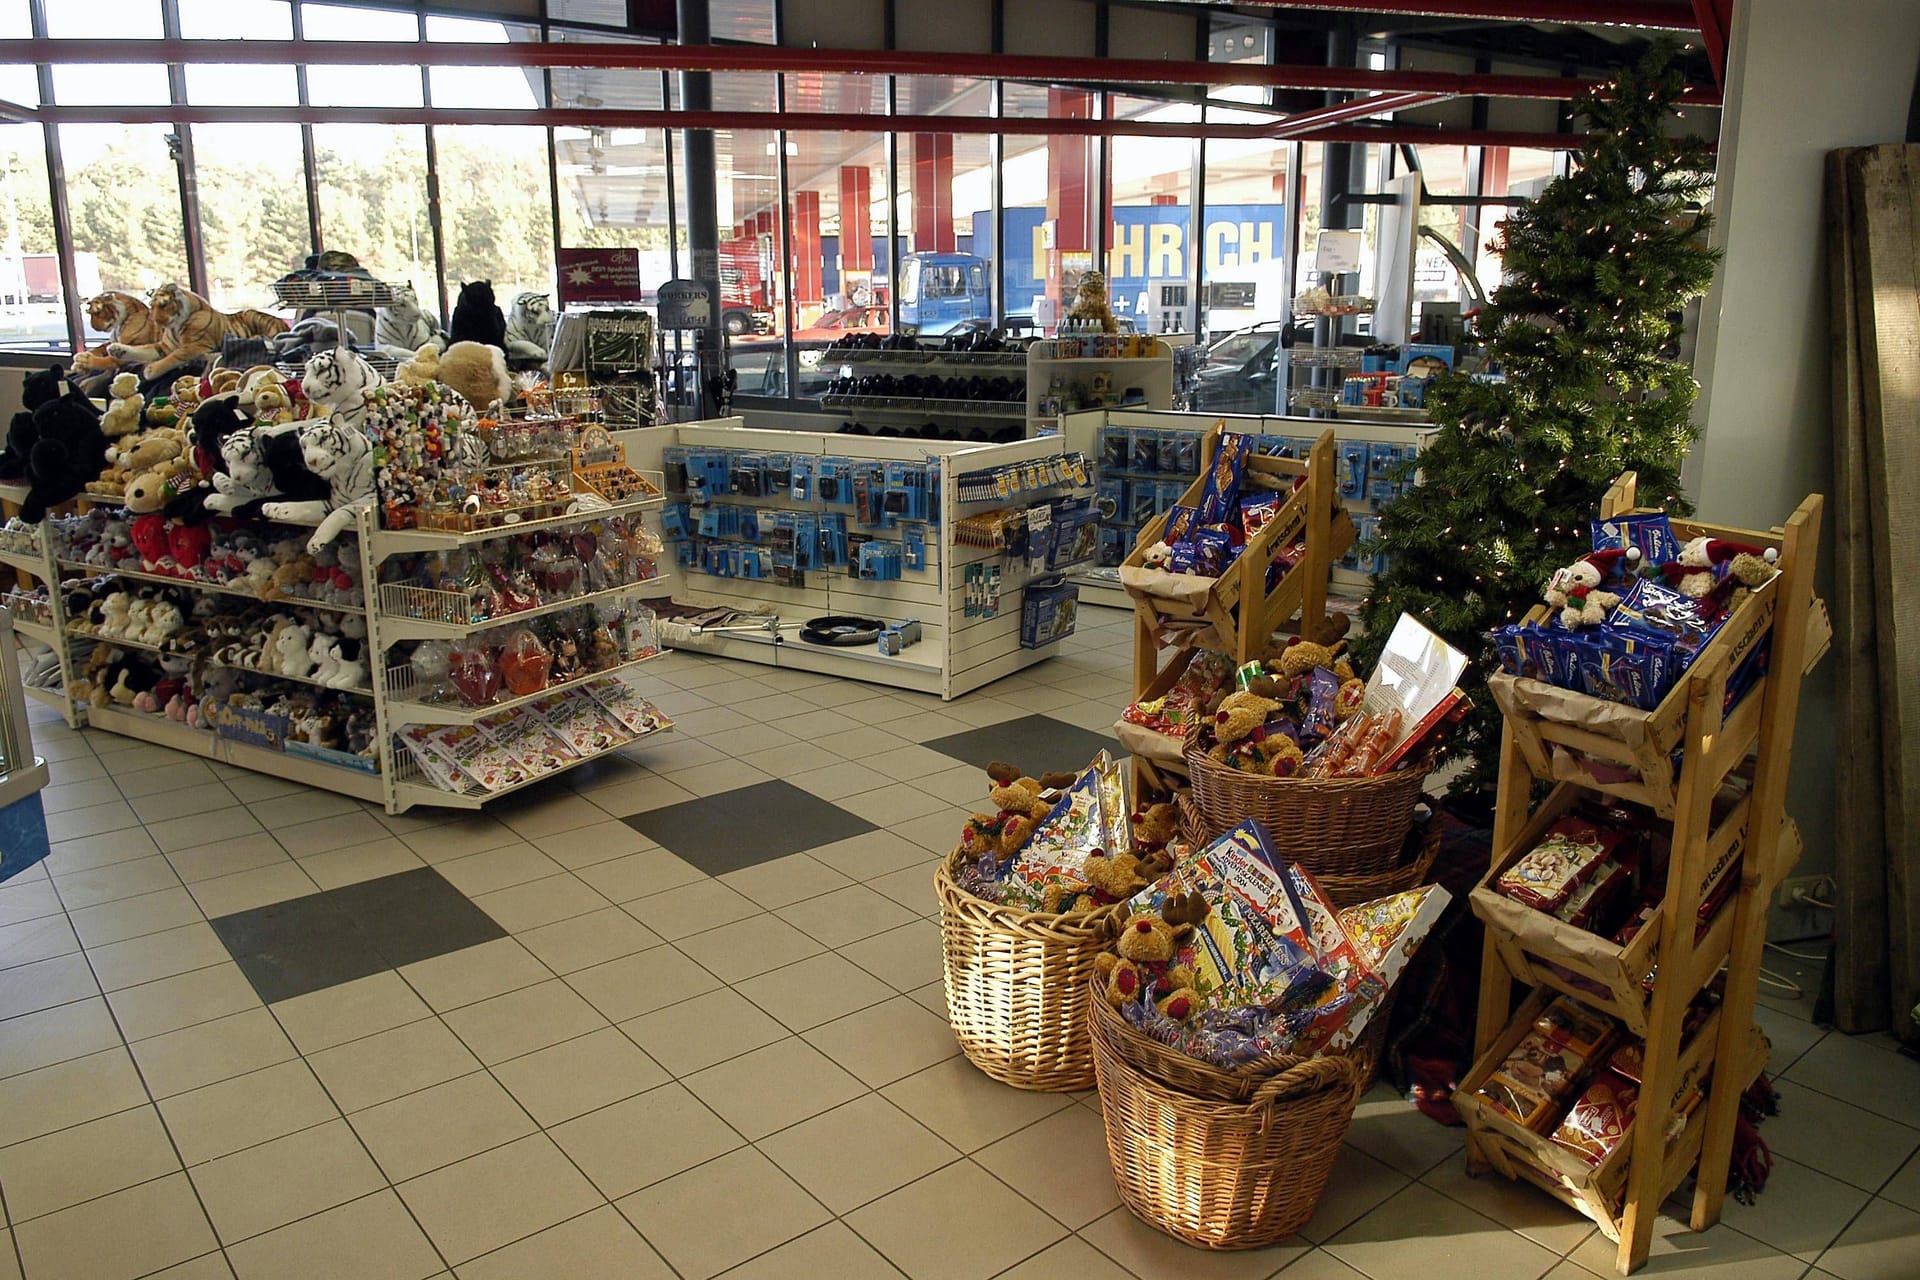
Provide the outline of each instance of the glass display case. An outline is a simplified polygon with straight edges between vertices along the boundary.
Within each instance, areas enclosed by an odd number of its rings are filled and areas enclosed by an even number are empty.
[[[48,781],[48,766],[33,752],[11,612],[0,607],[0,883],[48,856],[49,839],[40,793]]]

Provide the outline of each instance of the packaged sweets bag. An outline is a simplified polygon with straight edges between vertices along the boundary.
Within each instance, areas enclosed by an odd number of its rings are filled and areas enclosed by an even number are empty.
[[[546,725],[542,717],[518,710],[484,719],[478,725],[529,774],[535,776],[556,771],[574,762],[577,757]]]
[[[637,736],[653,732],[658,729],[670,727],[672,722],[646,699],[615,676],[587,684],[585,692],[593,698],[603,710]]]
[[[1603,858],[1625,837],[1623,832],[1603,832],[1590,823],[1566,817],[1554,823],[1543,840],[1496,879],[1495,890],[1510,898],[1544,912],[1554,912],[1597,870]]]
[[[449,748],[433,736],[434,726],[409,725],[400,734],[400,738],[427,778],[436,786],[445,791],[460,792],[466,789],[467,779]]]
[[[1002,902],[1028,910],[1042,910],[1049,885],[1084,886],[1081,876],[1088,856],[1097,850],[1107,854],[1131,851],[1132,841],[1126,797],[1129,771],[1116,763],[1103,751],[1064,793],[1015,858],[1007,878]]]
[[[1610,1071],[1602,1070],[1593,1080],[1552,1131],[1551,1140],[1593,1167],[1601,1166],[1627,1136],[1633,1121],[1639,1086]]]

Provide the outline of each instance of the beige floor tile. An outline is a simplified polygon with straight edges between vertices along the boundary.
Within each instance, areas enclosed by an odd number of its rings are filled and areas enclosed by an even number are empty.
[[[122,800],[46,815],[49,840],[59,842],[138,827],[140,820],[128,804]]]
[[[611,903],[572,874],[562,873],[474,897],[475,904],[511,933],[517,934],[610,907]]]
[[[89,949],[88,955],[103,989],[110,992],[118,989],[228,962],[231,955],[207,921],[197,920],[190,924]]]
[[[315,1053],[326,1048],[429,1017],[433,1012],[399,973],[388,971],[275,1003],[272,1012],[295,1045],[304,1053]]]
[[[994,785],[982,769],[969,765],[943,769],[911,780],[915,787],[952,805],[978,811],[991,811],[988,795]]]
[[[428,863],[437,864],[481,852],[519,843],[520,839],[510,828],[488,816],[473,815],[414,830],[398,832],[406,843]],[[504,887],[501,883],[488,887]]]
[[[55,841],[45,865],[51,873],[70,874],[94,868],[118,864],[160,854],[159,848],[142,828],[134,826],[87,836]]]
[[[834,802],[839,806],[876,825],[883,828],[945,810],[950,807],[946,802],[908,785],[896,783],[881,788],[842,798]]]
[[[960,1160],[846,1216],[847,1224],[907,1274],[926,1280],[979,1280],[992,1276],[1048,1246],[1068,1233],[1059,1225],[970,1162]],[[967,1213],[951,1213],[951,1205],[968,1205]]]
[[[461,1265],[458,1272],[460,1280],[524,1280],[528,1277],[564,1277],[568,1280],[675,1280],[672,1272],[616,1208],[604,1206]]]
[[[867,832],[808,851],[811,856],[856,881],[865,881],[924,862],[930,856],[929,852],[908,839],[884,829]]]
[[[669,1074],[618,1029],[607,1027],[496,1065],[492,1072],[542,1126],[552,1126],[666,1083]]]
[[[265,830],[247,809],[237,806],[148,824],[146,829],[164,854],[259,833]]]
[[[901,992],[910,991],[943,977],[943,962],[939,927],[931,921],[921,920],[837,948],[838,952]]]
[[[620,1199],[617,1206],[685,1280],[704,1280],[829,1221],[831,1215],[760,1152],[745,1147]]]
[[[0,1077],[10,1077],[119,1046],[122,1040],[106,1001],[97,997],[26,1014],[0,1023]]]
[[[835,801],[889,785],[889,777],[854,761],[838,761],[823,767],[808,770],[792,775],[788,780],[793,785],[826,800]]]
[[[565,869],[530,844],[516,843],[490,849],[436,864],[436,869],[461,892],[472,897],[561,873]]]
[[[297,858],[304,858],[329,851],[379,843],[393,836],[372,814],[356,809],[337,815],[294,823],[278,825],[261,820],[287,852]],[[305,799],[307,792],[266,803],[275,804]]]
[[[1778,1250],[1792,1254],[1808,1262],[1814,1262],[1866,1205],[1871,1196],[1863,1190],[1825,1175],[1791,1159],[1776,1155],[1766,1188],[1768,1195],[1778,1195],[1770,1204],[1764,1195],[1753,1205],[1740,1204],[1732,1195],[1725,1200],[1721,1222]],[[1920,1261],[1920,1236],[1911,1241],[1915,1259]],[[1780,1205],[1792,1205],[1792,1212],[1782,1212]]]
[[[750,1139],[758,1139],[857,1097],[866,1090],[858,1080],[796,1036],[733,1058],[728,1061],[689,1076],[685,1082],[690,1090],[737,1130]],[[770,1080],[780,1080],[779,1088],[767,1088]]]
[[[845,876],[802,852],[772,860],[720,876],[721,882],[749,898],[762,907],[771,910],[849,886],[851,882]]]
[[[66,955],[0,970],[0,1018],[11,1018],[99,994],[99,989],[83,953],[77,951]]]
[[[234,1280],[234,1274],[224,1253],[213,1252],[152,1274],[144,1280]]]
[[[870,880],[867,887],[889,898],[917,916],[933,916],[939,911],[939,903],[933,886],[934,872],[943,859],[931,858],[925,862]]]
[[[1920,1259],[1920,1214],[1883,1199],[1874,1199],[1819,1258],[1820,1269],[1844,1280],[1901,1280],[1914,1274],[1916,1259]]]
[[[663,945],[567,975],[566,981],[610,1020],[621,1022],[721,986],[720,981],[673,946]]]
[[[58,914],[64,910],[50,878],[0,886],[0,926],[8,925]],[[76,919],[75,926],[83,945],[90,941],[89,931]]]
[[[1071,1104],[1067,1095],[1011,1090],[986,1076],[962,1057],[954,1057],[883,1088],[880,1093],[960,1151],[971,1152],[1018,1131]]]
[[[642,774],[592,788],[582,794],[611,817],[622,817],[695,799],[695,795],[663,777],[648,774]]]
[[[179,886],[180,882],[165,858],[154,855],[73,872],[56,872],[53,878],[67,911],[77,911],[101,904],[144,895]],[[0,930],[0,964],[24,962],[9,958],[11,949],[4,939],[17,930],[25,932],[21,925]]]
[[[49,814],[55,814],[112,802],[123,798],[123,793],[110,777],[92,780],[48,785],[41,792],[43,810]],[[134,779],[140,776],[136,773],[127,776]]]
[[[772,914],[760,914],[681,939],[676,946],[723,981],[736,982],[822,952],[822,944]]]
[[[960,1051],[947,1019],[934,1015],[908,997],[900,996],[806,1031],[804,1038],[872,1088],[879,1088],[938,1063]]]
[[[631,852],[578,869],[579,878],[612,902],[623,903],[691,885],[707,883],[707,876],[697,868],[664,849],[655,847]]]
[[[568,870],[577,870],[657,846],[625,823],[607,818],[605,812],[595,805],[596,817],[591,824],[546,836],[532,837],[532,843]]]
[[[432,1017],[310,1055],[306,1059],[342,1112],[354,1112],[475,1071],[482,1065],[447,1025]]]
[[[1648,1260],[1634,1275],[1644,1277],[1686,1276],[1690,1280],[1792,1280],[1805,1272],[1805,1262],[1775,1250],[1721,1223],[1699,1233],[1663,1212],[1655,1221]],[[1613,1275],[1617,1247],[1598,1231],[1570,1254],[1567,1262],[1599,1275]],[[1500,1272],[1483,1273],[1497,1277]]]
[[[290,860],[290,856],[272,835],[262,831],[168,853],[166,858],[187,885]]]
[[[1875,1191],[1920,1148],[1920,1132],[1784,1078],[1774,1080],[1780,1099],[1779,1114],[1768,1120],[1764,1135],[1770,1147],[1779,1154],[1858,1187]],[[1834,1134],[1848,1135],[1845,1142],[1834,1142]]]
[[[493,815],[524,839],[551,836],[581,829],[604,820],[604,813],[589,802],[562,787],[529,802],[518,797],[506,806],[496,808]]]
[[[503,938],[402,967],[399,972],[434,1011],[444,1012],[551,979],[552,973],[515,939]]]
[[[23,1141],[146,1103],[148,1097],[124,1045],[115,1047],[0,1080],[0,1146]]]
[[[837,947],[902,925],[918,918],[918,914],[867,886],[855,885],[782,908],[775,914],[828,947]]]
[[[878,1095],[869,1094],[760,1140],[758,1147],[833,1212],[843,1215],[959,1158],[961,1154]]]
[[[1360,1100],[1346,1142],[1411,1177],[1420,1176],[1447,1158],[1459,1159],[1464,1147],[1463,1130],[1441,1127],[1416,1110],[1386,1084],[1378,1084]]]
[[[596,1207],[603,1199],[546,1135],[535,1134],[401,1184],[397,1189],[443,1257],[456,1265]]]
[[[80,949],[80,943],[67,917],[62,914],[26,920],[0,928],[0,969],[33,963],[72,953]]]
[[[71,921],[83,947],[96,948],[199,922],[204,918],[198,905],[183,885],[72,912]],[[40,889],[50,894],[51,885],[25,886]]]
[[[37,1280],[130,1280],[205,1254],[218,1244],[185,1174],[173,1174],[18,1225],[15,1234],[27,1274]]]
[[[974,1161],[1066,1226],[1077,1229],[1091,1223],[1119,1205],[1100,1116],[1087,1108],[1072,1105],[974,1154]]]
[[[314,789],[304,789],[284,796],[252,802],[248,806],[264,827],[271,831],[324,819],[364,814],[359,802],[351,797]]]
[[[703,880],[622,903],[627,911],[662,937],[670,940],[682,938],[759,914],[761,909],[750,900],[718,881]]]
[[[1272,1246],[1246,1251],[1200,1251],[1147,1225],[1120,1207],[1079,1232],[1080,1237],[1137,1277],[1183,1276],[1198,1280],[1264,1280],[1309,1257],[1309,1245],[1294,1239]],[[1416,1280],[1425,1273],[1417,1270],[1409,1273],[1389,1272],[1394,1280]]]
[[[1526,1183],[1513,1181],[1496,1175],[1469,1176],[1463,1158],[1444,1161],[1421,1178],[1423,1184],[1441,1192],[1557,1254],[1566,1255],[1595,1229],[1590,1219]],[[1341,1165],[1336,1165],[1336,1185],[1345,1181]],[[1342,1155],[1343,1163],[1353,1149],[1347,1148]]]
[[[793,1277],[832,1277],[836,1280],[899,1280],[900,1272],[845,1226],[835,1220],[756,1257],[727,1272],[727,1280],[789,1280]]]
[[[683,1076],[786,1037],[788,1030],[732,988],[722,988],[621,1023],[621,1029],[662,1066],[676,1076]]]
[[[1920,1153],[1916,1153],[1899,1172],[1882,1187],[1879,1193],[1881,1197],[1910,1209],[1920,1211]]]
[[[129,797],[129,803],[141,820],[150,826],[156,823],[193,816],[212,814],[237,805],[237,799],[219,781],[210,781],[197,785],[167,790],[138,797]]]
[[[410,1094],[350,1116],[349,1120],[390,1180],[397,1182],[432,1171],[535,1132],[537,1126],[494,1076],[482,1071]]]
[[[741,760],[730,759],[671,772],[664,775],[667,781],[697,796],[714,796],[769,780],[769,774]],[[764,741],[770,733],[761,726],[754,726],[750,733]]]
[[[469,1005],[442,1015],[447,1024],[483,1062],[490,1065],[518,1057],[606,1026],[607,1020],[566,983],[556,978],[546,982]]]
[[[262,1002],[236,963],[227,963],[115,991],[107,997],[127,1040],[139,1040],[261,1006]]]
[[[386,1180],[345,1121],[337,1120],[244,1150],[195,1167],[190,1175],[219,1237],[228,1245],[366,1195],[385,1186]]]
[[[744,1145],[741,1137],[685,1088],[673,1082],[554,1127],[550,1135],[608,1198],[618,1198]]]
[[[426,864],[396,837],[386,834],[382,834],[369,843],[331,849],[298,859],[300,866],[324,890],[418,869]]]
[[[833,952],[827,952],[739,982],[734,988],[793,1031],[803,1031],[893,997],[892,989],[856,965]]]
[[[605,907],[518,933],[518,940],[555,973],[567,974],[644,950],[660,943],[659,937],[618,907]]]
[[[1323,1244],[1406,1187],[1410,1181],[1406,1175],[1348,1145],[1343,1145],[1337,1155],[1331,1177],[1312,1218],[1299,1231],[1301,1239]],[[1568,1232],[1565,1248],[1570,1248],[1584,1238],[1584,1232]],[[1546,1214],[1542,1218],[1550,1222],[1559,1222],[1558,1215]],[[1471,1201],[1455,1196],[1462,1203],[1473,1206]],[[1441,1165],[1442,1170],[1458,1165]],[[1495,1221],[1509,1225],[1496,1216]]]
[[[210,919],[317,893],[321,888],[295,861],[273,862],[250,870],[193,883],[189,887],[202,909]]]
[[[1920,1128],[1920,1062],[1896,1053],[1890,1063],[1883,1055],[1886,1051],[1870,1037],[1858,1037],[1835,1033],[1825,1036],[1784,1072],[1785,1079],[1815,1089],[1912,1128]]]
[[[130,1044],[130,1049],[154,1098],[168,1097],[296,1058],[297,1051],[269,1010],[256,1008]]]
[[[303,1280],[324,1277],[358,1280],[422,1280],[442,1274],[442,1260],[393,1190],[383,1190],[232,1246],[229,1252],[238,1280]]]
[[[187,1167],[190,1167],[338,1117],[339,1112],[303,1060],[285,1063],[160,1101],[158,1105]]]
[[[5,1190],[8,1211],[15,1224],[178,1171],[181,1166],[158,1114],[152,1106],[140,1106],[0,1149],[0,1184]]]
[[[1410,1273],[1432,1280],[1532,1280],[1554,1265],[1555,1253],[1500,1227],[1498,1223],[1423,1185],[1415,1184],[1400,1191],[1327,1241],[1324,1248],[1338,1259],[1368,1275]],[[1434,1248],[1435,1240],[1445,1240],[1445,1248]]]
[[[219,773],[229,789],[242,804],[249,804],[305,790],[304,785],[287,779],[235,769],[217,763],[214,770]]]
[[[945,1019],[950,1018],[943,981],[938,980],[908,993],[912,999],[937,1016]]]
[[[1001,1274],[1001,1280],[1132,1280],[1131,1274],[1077,1236],[1068,1236]],[[1356,1280],[1366,1280],[1351,1272]]]

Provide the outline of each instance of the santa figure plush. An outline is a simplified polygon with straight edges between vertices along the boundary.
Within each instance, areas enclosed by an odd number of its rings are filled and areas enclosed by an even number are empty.
[[[1618,583],[1632,576],[1640,556],[1638,548],[1597,550],[1571,565],[1556,571],[1545,588],[1544,597],[1549,605],[1558,610],[1562,625],[1570,630],[1601,623],[1621,601],[1621,595],[1603,588],[1605,584]]]
[[[1730,540],[1703,537],[1688,541],[1676,561],[1662,567],[1669,586],[1694,599],[1704,598],[1729,578],[1747,589],[1756,588],[1770,579],[1777,570],[1778,550],[1773,548],[1764,549]]]

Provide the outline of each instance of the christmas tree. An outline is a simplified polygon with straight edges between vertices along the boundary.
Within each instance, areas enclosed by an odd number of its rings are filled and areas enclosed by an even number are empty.
[[[1453,744],[1471,763],[1449,794],[1489,799],[1498,759],[1501,721],[1484,681],[1496,667],[1487,633],[1534,606],[1551,572],[1591,550],[1589,524],[1606,489],[1623,470],[1638,472],[1640,503],[1682,512],[1679,471],[1695,432],[1690,415],[1697,387],[1688,364],[1677,359],[1682,307],[1708,289],[1717,254],[1706,247],[1704,196],[1713,179],[1705,140],[1663,132],[1687,81],[1664,43],[1622,73],[1614,85],[1577,102],[1590,134],[1570,173],[1509,214],[1499,242],[1506,278],[1478,320],[1495,377],[1444,376],[1426,397],[1437,431],[1417,459],[1422,482],[1383,513],[1374,547],[1390,558],[1362,611],[1368,637],[1355,647],[1370,662],[1401,612],[1411,612],[1471,657],[1465,687],[1476,709]]]

